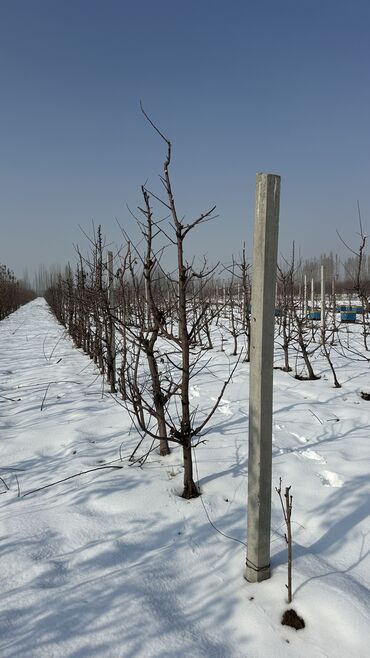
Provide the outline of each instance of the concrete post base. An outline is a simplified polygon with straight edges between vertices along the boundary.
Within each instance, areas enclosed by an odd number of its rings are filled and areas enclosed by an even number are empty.
[[[252,567],[246,567],[244,574],[244,578],[249,582],[261,582],[270,578],[271,572],[270,565],[260,568],[257,570]]]

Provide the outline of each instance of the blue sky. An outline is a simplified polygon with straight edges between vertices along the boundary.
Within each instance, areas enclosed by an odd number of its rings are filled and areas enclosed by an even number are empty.
[[[134,210],[140,203],[140,186],[145,180],[154,191],[161,191],[158,179],[164,157],[164,145],[139,112],[140,98],[151,117],[173,142],[173,179],[180,212],[190,219],[216,203],[219,219],[201,228],[189,245],[190,253],[206,254],[211,261],[226,260],[239,251],[244,239],[250,254],[256,171],[276,172],[282,176],[280,228],[280,252],[288,253],[293,239],[307,258],[325,251],[344,252],[336,233],[337,228],[349,243],[357,244],[357,199],[360,203],[365,227],[370,226],[370,205],[368,194],[370,175],[370,6],[369,0],[264,0],[195,0],[144,0],[140,2],[104,0],[0,0],[0,76],[1,88],[0,153],[0,259],[20,274],[25,266],[31,271],[40,264],[64,263],[74,257],[73,243],[85,244],[79,225],[89,232],[92,222],[101,223],[108,238],[120,243],[116,219],[131,233],[135,230],[126,205]]]

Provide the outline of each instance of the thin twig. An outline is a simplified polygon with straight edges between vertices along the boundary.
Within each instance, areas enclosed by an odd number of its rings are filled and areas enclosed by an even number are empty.
[[[105,469],[109,468],[114,469],[122,469],[124,466],[102,466],[94,468],[72,475],[58,481],[53,482],[44,486],[30,491],[25,493],[22,497],[24,497],[34,493],[42,490],[71,479],[91,472]]]
[[[44,403],[46,399],[48,391],[51,385],[51,382],[50,382],[47,387],[45,391],[45,392],[40,409],[40,411],[43,411]]]

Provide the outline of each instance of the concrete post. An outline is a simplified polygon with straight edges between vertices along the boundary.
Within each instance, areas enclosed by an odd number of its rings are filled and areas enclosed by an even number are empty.
[[[308,312],[307,305],[307,277],[305,273],[304,278],[304,299],[303,312],[304,318],[307,318],[307,310]]]
[[[324,341],[325,323],[325,282],[324,269],[324,265],[321,265],[321,330],[323,335],[323,339]]]
[[[333,326],[334,332],[336,329],[336,295],[335,282],[335,278],[333,275],[332,282],[332,306],[333,322]],[[332,342],[334,345],[334,335],[333,333]]]
[[[315,279],[311,278],[311,311],[313,311],[314,307],[314,280]]]
[[[245,578],[252,582],[259,582],[270,577],[271,492],[272,484],[272,417],[273,361],[275,298],[280,190],[280,176],[260,173],[257,177],[256,186],[256,202],[253,247],[253,262],[251,334],[249,428],[248,491],[247,556]]]

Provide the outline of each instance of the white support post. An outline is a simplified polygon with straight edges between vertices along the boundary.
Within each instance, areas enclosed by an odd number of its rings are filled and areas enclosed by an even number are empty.
[[[313,311],[314,307],[314,280],[315,279],[311,278],[311,311]]]
[[[336,330],[336,314],[337,310],[336,309],[336,293],[335,282],[335,278],[333,275],[332,282],[332,304],[333,324],[333,328],[335,332]],[[334,341],[334,334],[333,337],[332,341]]]
[[[304,301],[303,312],[304,318],[307,318],[307,310],[308,312],[307,305],[307,277],[305,273],[304,278]]]
[[[323,340],[324,340],[325,324],[325,282],[324,265],[321,265],[321,328]]]
[[[253,262],[251,334],[249,418],[248,496],[247,555],[245,576],[248,581],[259,582],[270,577],[271,490],[272,486],[272,404],[273,382],[273,362],[275,301],[280,190],[280,176],[261,173],[256,176],[256,202],[253,247]]]

